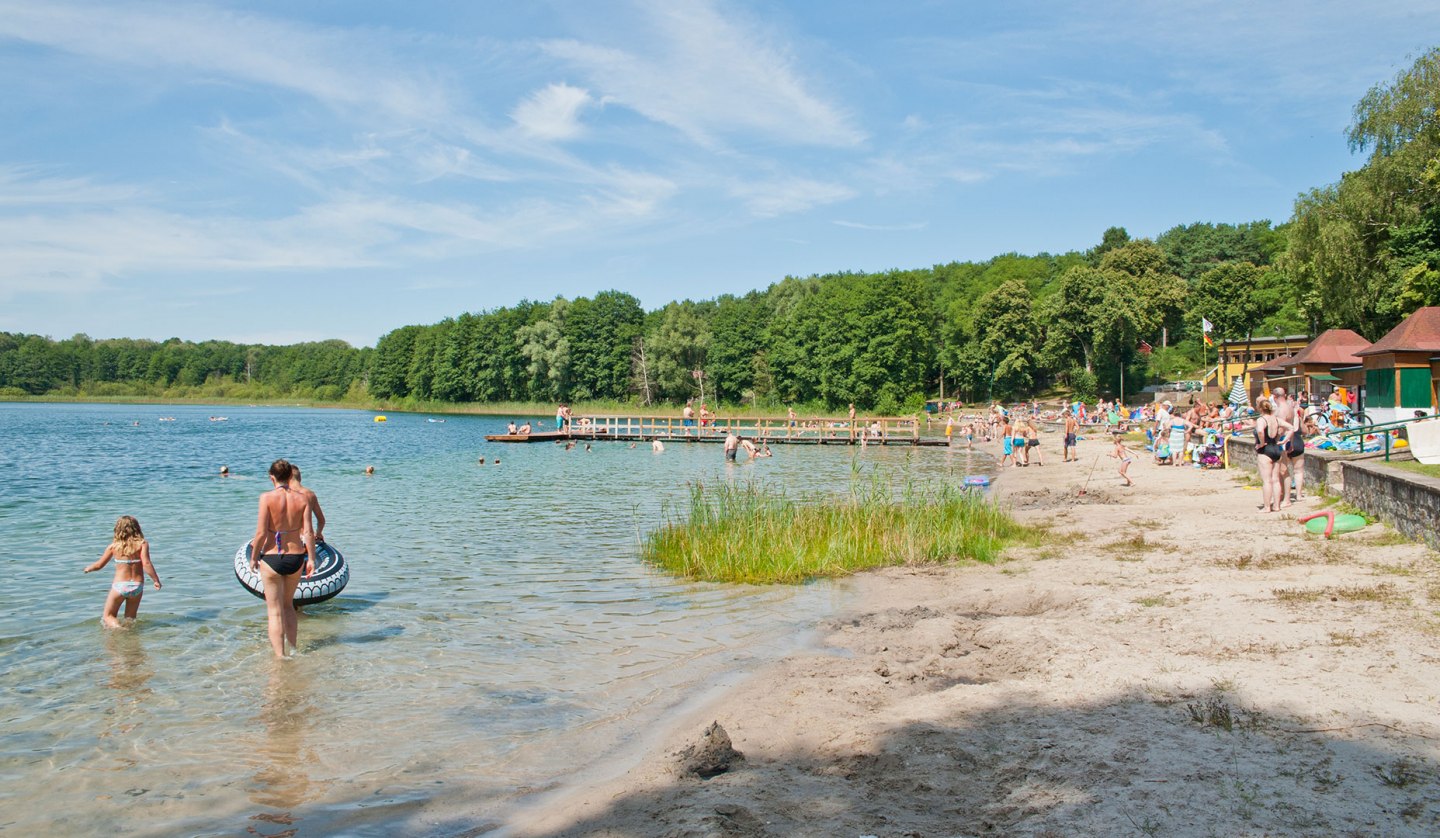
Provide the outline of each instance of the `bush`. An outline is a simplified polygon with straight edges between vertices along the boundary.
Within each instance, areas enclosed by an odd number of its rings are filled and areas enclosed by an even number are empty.
[[[1077,399],[1088,402],[1094,400],[1098,394],[1098,380],[1095,374],[1082,368],[1078,367],[1072,369],[1068,374],[1073,395]]]

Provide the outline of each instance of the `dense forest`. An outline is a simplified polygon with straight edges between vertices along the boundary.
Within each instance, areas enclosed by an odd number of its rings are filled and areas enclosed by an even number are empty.
[[[700,301],[675,301],[650,312],[624,291],[516,305],[393,330],[369,350],[334,341],[279,347],[215,342],[64,339],[0,332],[0,396],[34,395],[289,398],[356,403],[626,401],[641,406],[703,398],[714,404],[772,406],[797,402],[832,409],[850,402],[881,413],[910,410],[939,393],[972,401],[1021,398],[1058,386],[1085,396],[1117,393],[1123,375],[1128,388],[1193,372],[1203,364],[1200,317],[1209,319],[1219,340],[1347,327],[1375,340],[1417,306],[1440,304],[1440,48],[1359,101],[1347,136],[1353,151],[1368,153],[1365,164],[1333,184],[1301,194],[1288,222],[1199,223],[1175,227],[1151,241],[1112,226],[1088,252],[1018,255],[917,269],[786,278],[761,291]]]

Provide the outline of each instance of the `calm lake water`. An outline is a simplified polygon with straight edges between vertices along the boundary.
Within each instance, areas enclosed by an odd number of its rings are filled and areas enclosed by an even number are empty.
[[[663,454],[610,442],[567,452],[554,444],[491,445],[482,436],[502,430],[506,418],[398,415],[376,424],[369,412],[265,407],[0,404],[0,538],[10,603],[0,615],[0,830],[23,834],[229,835],[300,828],[302,834],[448,834],[483,826],[500,805],[616,755],[687,699],[803,644],[816,619],[846,603],[844,583],[762,588],[685,583],[652,571],[639,558],[638,541],[660,522],[664,505],[684,504],[691,481],[762,481],[796,493],[844,490],[850,480],[874,473],[933,482],[993,471],[993,459],[959,449],[775,446],[775,458],[727,467],[718,445],[671,444]],[[299,655],[274,662],[266,639],[264,604],[237,585],[232,555],[251,534],[268,464],[281,455],[299,464],[327,513],[326,537],[351,560],[352,580],[342,595],[301,615]],[[80,572],[102,552],[121,513],[140,519],[165,588],[146,588],[137,625],[119,632],[102,630],[98,618],[113,571]]]

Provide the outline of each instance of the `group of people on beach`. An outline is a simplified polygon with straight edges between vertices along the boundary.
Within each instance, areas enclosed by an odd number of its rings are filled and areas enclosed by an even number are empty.
[[[1188,406],[1177,407],[1168,399],[1131,410],[1117,402],[1100,401],[1092,407],[1076,401],[1057,411],[1041,411],[1039,404],[1019,405],[1012,409],[995,403],[983,415],[959,419],[952,413],[946,420],[945,436],[952,445],[958,437],[971,447],[976,440],[1001,442],[1000,467],[1022,468],[1032,464],[1044,466],[1039,421],[1053,422],[1063,426],[1062,463],[1079,461],[1077,444],[1086,428],[1106,431],[1111,438],[1109,456],[1117,461],[1117,471],[1126,486],[1135,485],[1128,471],[1136,456],[1125,442],[1126,432],[1144,429],[1154,464],[1164,466],[1223,467],[1225,438],[1234,433],[1253,430],[1263,492],[1260,510],[1274,512],[1303,497],[1305,438],[1320,433],[1314,418],[1305,416],[1303,400],[1289,396],[1284,387],[1277,387],[1270,395],[1259,400],[1254,414],[1233,404],[1211,404],[1192,398]]]
[[[316,544],[323,540],[325,517],[316,494],[301,483],[301,469],[284,459],[276,459],[267,471],[273,489],[260,495],[256,528],[250,543],[250,568],[262,578],[267,611],[268,637],[276,658],[286,658],[298,644],[298,617],[293,599],[300,582],[315,572]],[[97,572],[113,562],[116,571],[102,611],[102,624],[108,628],[121,628],[120,611],[123,605],[125,619],[134,620],[138,614],[147,574],[157,591],[163,587],[151,557],[150,547],[135,516],[121,515],[114,526],[112,541],[97,561],[83,568],[85,573]],[[228,467],[222,467],[221,476],[228,476]],[[367,467],[367,474],[373,474],[373,467]]]

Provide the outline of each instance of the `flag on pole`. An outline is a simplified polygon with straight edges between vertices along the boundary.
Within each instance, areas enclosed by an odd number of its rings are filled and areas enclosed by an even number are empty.
[[[1214,328],[1212,323],[1202,316],[1202,332],[1207,333],[1211,332]]]
[[[1214,343],[1207,331],[1207,332],[1202,332],[1202,337],[1204,342],[1207,347],[1213,347]]]

